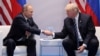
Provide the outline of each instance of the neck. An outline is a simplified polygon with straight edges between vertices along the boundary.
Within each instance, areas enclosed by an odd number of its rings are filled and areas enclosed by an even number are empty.
[[[27,20],[29,18],[26,17],[24,13],[22,13],[25,19]]]

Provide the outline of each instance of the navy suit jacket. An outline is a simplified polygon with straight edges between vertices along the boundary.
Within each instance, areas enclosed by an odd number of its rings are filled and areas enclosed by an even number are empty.
[[[87,44],[88,44],[88,43],[91,39],[96,38],[95,33],[95,27],[92,21],[92,17],[86,14],[79,13],[79,17],[78,24],[79,31],[82,37],[84,43]],[[55,34],[55,38],[62,38],[62,39],[66,37],[67,36],[69,36],[69,39],[73,40],[76,44],[76,42],[75,33],[73,32],[74,30],[72,26],[73,25],[72,20],[71,18],[66,18],[64,21],[64,25],[62,31],[60,32],[56,32]]]

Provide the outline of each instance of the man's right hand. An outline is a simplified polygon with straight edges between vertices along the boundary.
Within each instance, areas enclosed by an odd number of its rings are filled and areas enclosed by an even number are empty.
[[[43,33],[48,36],[53,36],[53,32],[52,32],[48,30],[44,30]]]

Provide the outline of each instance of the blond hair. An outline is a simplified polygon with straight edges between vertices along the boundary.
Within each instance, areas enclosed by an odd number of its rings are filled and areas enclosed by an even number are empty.
[[[66,11],[73,10],[76,12],[80,12],[79,11],[78,7],[76,3],[68,3],[65,8]]]

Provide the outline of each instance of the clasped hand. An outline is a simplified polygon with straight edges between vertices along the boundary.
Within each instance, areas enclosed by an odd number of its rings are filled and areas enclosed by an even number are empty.
[[[53,34],[54,33],[48,30],[43,30],[42,33],[48,36],[52,36]],[[26,31],[25,34],[28,38],[31,34],[30,32]]]
[[[43,32],[42,33],[48,36],[52,36],[53,34],[54,33],[48,30],[43,30]]]

